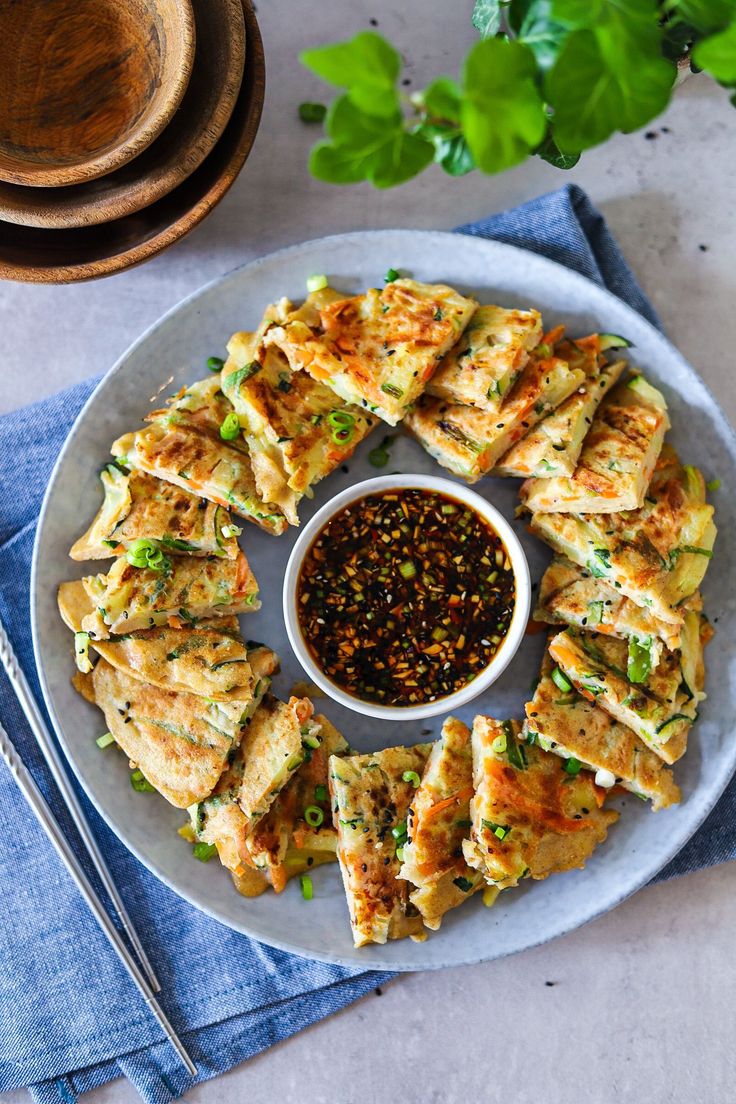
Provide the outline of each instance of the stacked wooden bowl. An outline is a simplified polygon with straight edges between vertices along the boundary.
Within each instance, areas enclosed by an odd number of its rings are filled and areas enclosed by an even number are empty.
[[[191,230],[227,192],[249,155],[258,127],[263,103],[265,72],[262,44],[251,0],[15,0],[0,4],[0,278],[36,282],[67,282],[94,278],[125,269],[156,254]]]

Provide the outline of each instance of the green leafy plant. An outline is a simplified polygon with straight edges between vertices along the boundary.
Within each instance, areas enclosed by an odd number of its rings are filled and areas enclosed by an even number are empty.
[[[467,53],[459,80],[441,75],[423,90],[407,96],[400,88],[401,58],[395,47],[373,31],[361,32],[349,41],[303,51],[302,64],[341,92],[329,106],[302,103],[299,116],[306,122],[324,122],[325,138],[312,149],[309,168],[315,177],[338,185],[368,180],[380,189],[403,183],[437,161],[449,175],[460,176],[476,168],[490,174],[512,167],[534,154],[564,170],[576,164],[582,151],[607,140],[615,131],[631,132],[645,125],[665,108],[671,97],[678,60],[686,56],[694,69],[706,71],[736,97],[736,0],[476,0],[472,20],[482,39]]]

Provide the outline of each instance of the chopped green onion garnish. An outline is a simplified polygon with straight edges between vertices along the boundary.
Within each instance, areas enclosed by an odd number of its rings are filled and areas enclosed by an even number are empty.
[[[314,792],[316,800],[320,802],[326,802],[328,799],[328,791],[325,785],[320,784],[315,786]]]
[[[224,440],[228,441],[237,439],[240,433],[240,424],[238,416],[235,412],[230,412],[223,420],[220,426],[219,431],[220,437]]]
[[[314,274],[307,277],[306,285],[308,293],[314,293],[328,286],[328,280],[326,275],[322,274]]]
[[[407,838],[407,823],[405,819],[399,824],[395,826],[391,829],[391,833],[395,840],[401,843],[405,842]]]
[[[164,555],[158,542],[148,538],[139,538],[131,543],[126,552],[126,560],[133,566],[139,569],[148,568],[166,574],[170,572],[172,567],[170,559]]]
[[[391,267],[387,271],[384,279],[386,283],[390,283],[400,278],[400,273],[395,268]]]
[[[415,565],[410,561],[408,560],[399,565],[399,572],[405,580],[409,580],[415,577],[417,573]]]
[[[320,740],[316,735],[307,734],[302,737],[302,744],[307,747],[314,750],[320,747]]]
[[[564,761],[563,768],[568,775],[575,776],[579,773],[582,767],[582,763],[574,757],[570,757]]]
[[[313,898],[313,885],[311,877],[305,874],[300,876],[300,884],[302,896],[305,901],[311,901]]]
[[[370,451],[368,458],[371,465],[378,468],[383,467],[388,463],[389,457],[388,451],[382,447],[377,447]]]
[[[419,787],[421,780],[419,774],[416,772],[411,770],[403,771],[402,778],[403,782],[411,783],[415,789]]]
[[[336,428],[348,428],[354,426],[355,422],[355,417],[346,411],[342,410],[332,410],[327,416],[327,420],[329,425]]]
[[[573,685],[560,669],[559,667],[555,667],[551,673],[551,677],[557,688],[564,693],[570,693],[573,689]]]
[[[721,480],[717,478],[707,482],[706,487],[708,491],[715,491],[719,489],[721,485]]]
[[[327,113],[327,109],[324,104],[317,102],[308,102],[306,101],[299,104],[298,109],[298,113],[300,120],[306,123],[318,123],[323,121]],[[308,286],[308,290],[311,290]]]
[[[458,511],[458,507],[451,503],[444,503],[441,507],[441,513],[444,515],[450,515]]]
[[[155,792],[155,788],[145,777],[140,769],[136,769],[131,772],[130,779],[132,788],[137,792]]]
[[[404,846],[400,846],[396,848],[396,857],[400,862],[404,862]]]
[[[107,732],[96,739],[97,748],[104,749],[116,742],[113,736],[110,732]]]
[[[645,682],[651,672],[652,662],[651,652],[652,648],[652,637],[641,639],[634,637],[629,641],[628,648],[627,677],[631,683],[640,684]]]
[[[89,633],[81,631],[74,634],[74,646],[76,666],[81,673],[88,673],[93,670],[93,665],[89,657],[89,646],[90,640]]]
[[[217,853],[217,847],[213,844],[198,842],[193,847],[193,856],[198,860],[202,862],[206,862],[213,858]]]
[[[223,358],[215,356],[210,356],[207,361],[207,366],[210,371],[215,372],[221,371],[224,366],[225,362]]]
[[[444,641],[448,636],[448,632],[442,626],[438,626],[433,629],[431,636],[435,642],[440,643]]]
[[[510,826],[498,824],[484,819],[482,821],[482,826],[493,833],[499,840],[503,840],[509,834],[511,830]]]
[[[592,601],[588,603],[588,612],[586,620],[587,626],[592,628],[600,625],[603,619],[604,605],[602,600]]]
[[[222,536],[227,539],[241,535],[243,531],[242,527],[230,523],[230,524],[222,526],[221,531]]]
[[[539,345],[535,348],[534,352],[538,357],[543,358],[547,358],[551,356],[552,350],[551,346],[547,343],[539,343]]]
[[[496,754],[502,754],[506,752],[507,746],[507,738],[505,734],[501,734],[492,740],[491,749]]]
[[[318,806],[310,805],[304,811],[304,818],[309,826],[315,828],[321,826],[324,820],[324,813]]]

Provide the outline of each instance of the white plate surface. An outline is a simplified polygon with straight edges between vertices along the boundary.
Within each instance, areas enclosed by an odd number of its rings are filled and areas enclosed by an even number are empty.
[[[413,231],[381,231],[341,235],[285,249],[232,273],[185,300],[144,334],[106,376],[79,416],[52,475],[37,533],[32,580],[32,619],[35,650],[46,701],[74,770],[94,804],[127,847],[154,873],[188,901],[230,927],[262,941],[303,955],[368,968],[414,970],[477,962],[502,956],[551,939],[607,911],[648,882],[698,828],[728,782],[736,763],[731,717],[736,687],[733,622],[735,513],[736,441],[719,408],[694,371],[652,326],[611,294],[555,263],[514,247],[462,235]],[[325,272],[335,286],[353,293],[380,284],[391,265],[428,282],[446,282],[487,302],[542,309],[546,327],[563,321],[574,335],[598,330],[621,333],[635,343],[630,357],[666,395],[673,425],[670,438],[684,460],[723,480],[715,501],[721,534],[703,592],[710,618],[718,617],[716,642],[707,650],[707,696],[686,757],[675,769],[685,797],[681,806],[655,814],[634,797],[618,800],[623,816],[585,868],[503,894],[494,908],[487,911],[477,897],[447,917],[441,930],[419,945],[407,940],[354,950],[337,867],[315,870],[313,902],[303,902],[297,880],[282,893],[246,901],[233,890],[229,876],[217,863],[199,864],[176,832],[186,816],[157,797],[133,792],[124,756],[99,751],[94,743],[104,726],[102,715],[73,692],[71,638],[57,615],[55,596],[60,581],[88,573],[68,559],[67,551],[100,504],[98,473],[116,436],[138,426],[143,415],[181,385],[204,377],[207,356],[220,353],[232,331],[254,328],[266,304],[284,295],[301,298],[309,274]],[[283,696],[302,674],[289,646],[282,618],[281,589],[284,570],[297,531],[275,539],[248,525],[241,540],[261,586],[263,609],[243,619],[246,636],[267,642],[280,653],[283,669],[273,688]],[[468,722],[477,711],[520,717],[541,657],[542,637],[528,637],[500,681],[459,715]],[[361,751],[415,741],[439,733],[442,717],[423,723],[373,721],[320,698],[316,703]],[[302,503],[303,521],[340,489],[378,474],[366,457],[385,431],[380,426],[343,470],[321,483],[314,501]],[[396,437],[385,473],[444,473],[408,438]],[[519,482],[487,478],[475,487],[512,520]],[[516,529],[526,549],[534,582],[538,581],[550,553],[516,522]]]

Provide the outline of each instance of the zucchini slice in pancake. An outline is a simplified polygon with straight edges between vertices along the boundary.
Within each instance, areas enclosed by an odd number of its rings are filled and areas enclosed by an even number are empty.
[[[423,398],[405,419],[405,426],[426,450],[443,466],[471,483],[488,473],[505,453],[533,426],[571,395],[584,379],[582,370],[569,370],[567,362],[554,356],[542,357],[532,356],[500,411],[493,413],[468,406],[453,404],[437,398]]]
[[[399,279],[380,289],[371,289],[364,294],[327,303],[320,311],[318,327],[296,319],[268,328],[263,340],[266,346],[275,345],[286,355],[293,370],[304,369],[315,379],[326,384],[343,400],[362,407],[392,425],[397,424],[417,399],[444,356],[460,337],[476,308],[476,302],[443,285],[429,285],[406,279]]]
[[[248,700],[262,692],[259,681],[270,676],[278,669],[278,656],[263,645],[249,646],[242,640],[237,617],[202,619],[195,627],[187,626],[178,630],[164,625],[103,640],[96,638],[91,642],[95,651],[114,667],[134,677],[166,690],[193,694],[217,701]],[[83,619],[95,610],[81,580],[60,584],[58,599],[61,617],[74,633],[81,632]]]
[[[463,843],[464,854],[469,865],[481,872],[489,884],[504,888],[516,886],[522,878],[544,879],[551,874],[582,867],[597,845],[605,840],[609,826],[619,818],[617,812],[602,809],[605,792],[596,786],[589,772],[567,773],[564,762],[520,738],[520,724],[516,721],[500,721],[480,715],[475,718],[472,733],[473,773],[475,793],[470,805],[471,820],[470,839]]]
[[[167,691],[143,682],[112,666],[101,658],[90,675],[75,676],[74,685],[81,689],[80,680],[85,680],[86,692],[102,710],[109,730],[132,764],[139,768],[150,783],[175,807],[185,808],[209,795],[212,791],[241,739],[242,726],[257,706],[258,698],[249,701],[205,702],[196,695]]]
[[[342,758],[333,756],[329,761],[330,783],[334,821],[338,836],[338,858],[346,894],[355,947],[408,936],[420,937],[423,931],[422,916],[409,899],[411,885],[400,877],[401,861],[396,852],[405,838],[408,813],[416,792],[412,782],[404,779],[404,775],[412,772],[422,775],[432,745],[422,744],[412,747],[396,747],[370,754]]]
[[[105,497],[101,507],[87,532],[70,549],[70,558],[80,561],[108,558],[112,555],[120,555],[138,538],[159,540],[163,548],[171,554],[207,555],[236,557],[238,552],[237,540],[232,529],[228,527],[229,514],[220,507],[182,488],[160,480],[141,471],[125,471],[114,464],[109,464],[100,475]]]
[[[652,637],[650,657],[652,668],[656,667],[662,652],[662,641],[672,642],[674,626],[661,621],[645,608],[637,605],[614,587],[563,557],[555,557],[542,576],[539,589],[538,603],[533,615],[535,620],[554,624],[561,622],[576,627],[625,639]],[[698,593],[686,602],[698,607],[702,604]],[[675,643],[679,648],[679,634]]]
[[[427,928],[439,930],[443,915],[466,900],[485,883],[479,873],[469,868],[462,855],[462,842],[468,837],[470,799],[473,793],[470,730],[456,718],[450,717],[443,724],[440,739],[433,745],[419,786],[412,798],[407,820],[408,840],[403,849],[403,862],[398,876],[410,882],[417,888],[410,892],[410,901],[420,912]]]
[[[540,678],[531,701],[525,705],[526,717],[525,729],[528,741],[564,759],[573,759],[595,773],[596,784],[608,789],[618,785],[651,803],[655,811],[679,802],[681,796],[672,774],[658,755],[644,744],[632,730],[614,719],[595,702],[582,697],[573,689],[567,691],[559,687],[551,676],[556,666],[549,653],[545,653]]]
[[[205,617],[215,617],[255,611],[260,607],[257,582],[242,551],[235,560],[210,558],[174,558],[161,570],[133,567],[124,556],[116,560],[106,575],[87,576],[83,581],[87,593],[96,610],[83,619],[82,628],[99,639],[173,622],[175,628]]]
[[[551,474],[547,479],[527,479],[520,491],[521,501],[531,512],[614,513],[642,508],[669,423],[664,396],[639,376],[617,386],[599,406],[583,444],[578,463],[572,476]]]
[[[254,865],[268,870],[271,884],[278,893],[285,887],[292,868],[315,865],[300,857],[300,852],[305,852],[308,858],[315,853],[324,853],[323,861],[337,861],[337,834],[333,826],[328,789],[328,760],[331,755],[342,757],[350,750],[345,739],[325,716],[316,714],[313,721],[319,726],[319,747],[306,749],[304,761],[278,795],[267,813],[252,828],[247,835],[246,846]]]
[[[606,582],[663,622],[673,626],[668,646],[677,648],[684,615],[683,605],[699,588],[709,563],[716,534],[712,507],[706,504],[703,476],[695,468],[682,466],[671,448],[664,446],[643,506],[640,510],[611,514],[586,514],[580,515],[533,513],[530,529],[557,552]]]
[[[577,390],[506,453],[500,460],[491,475],[547,479],[553,476],[572,476],[596,411],[605,396],[618,380],[626,366],[625,360],[602,367],[599,374],[584,381]]]
[[[446,355],[427,385],[427,393],[455,403],[474,406],[491,411],[497,410],[517,379],[528,360],[530,351],[539,344],[542,336],[542,321],[540,313],[535,310],[506,309],[495,305],[479,306],[460,339]]]
[[[361,408],[341,402],[330,388],[301,371],[292,372],[284,355],[274,347],[262,351],[262,360],[256,359],[257,348],[254,334],[236,333],[228,343],[229,356],[222,373],[222,389],[239,415],[249,448],[257,489],[264,499],[274,502],[282,509],[291,524],[298,525],[296,508],[299,501],[318,482],[346,460],[379,420]]]
[[[703,698],[702,685],[683,685],[683,663],[692,671],[702,670],[702,647],[700,641],[700,615],[693,611],[687,611],[682,636],[682,653],[665,650],[657,667],[653,671],[646,655],[651,638],[629,643],[597,633],[580,633],[571,627],[550,640],[549,651],[552,658],[580,694],[593,697],[599,706],[621,723],[632,729],[642,741],[668,763],[673,763],[685,753],[689,730],[697,716],[697,705]]]

